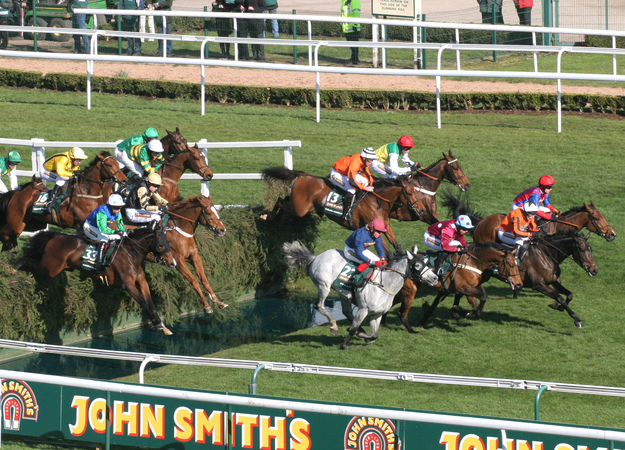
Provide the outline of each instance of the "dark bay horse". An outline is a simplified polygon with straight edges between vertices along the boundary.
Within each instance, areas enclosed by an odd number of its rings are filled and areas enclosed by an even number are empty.
[[[27,231],[27,224],[30,220],[29,213],[29,209],[36,201],[40,195],[46,188],[41,178],[34,176],[31,181],[23,184],[16,190],[0,195],[0,242],[2,242],[2,251],[8,251],[18,246],[17,239],[24,231]]]
[[[466,254],[455,253],[451,255],[451,266],[440,278],[439,283],[433,287],[440,292],[421,320],[418,326],[424,326],[438,305],[451,293],[455,293],[459,298],[466,294],[469,301],[474,307],[474,312],[468,317],[479,316],[487,299],[487,295],[483,285],[490,277],[493,269],[497,270],[503,280],[508,283],[513,291],[517,291],[521,289],[523,281],[519,268],[515,252],[510,251],[501,245],[493,243],[473,243],[468,246]],[[410,279],[405,282],[401,291],[395,296],[394,303],[402,303],[398,314],[401,322],[409,332],[415,333],[408,321],[408,314],[418,289],[418,284],[415,279]],[[477,298],[481,302],[479,308],[477,304]]]
[[[386,236],[389,242],[398,250],[398,245],[394,232],[390,224],[390,218],[396,215],[399,208],[403,207],[410,211],[414,210],[416,215],[418,211],[423,209],[423,201],[416,200],[418,193],[415,187],[410,181],[410,177],[402,177],[398,182],[382,180],[374,192],[366,193],[353,209],[352,223],[337,216],[331,215],[327,216],[343,227],[354,230],[367,224],[375,218],[379,218],[384,222],[387,229]],[[292,170],[282,167],[273,167],[262,171],[264,178],[286,181],[293,181],[291,198],[280,199],[274,208],[274,212],[268,216],[267,220],[271,221],[281,216],[284,221],[291,217],[302,217],[312,210],[323,217],[326,198],[332,189],[327,179]]]
[[[83,224],[89,214],[99,206],[105,203],[114,189],[116,183],[123,183],[128,180],[121,170],[116,160],[107,152],[102,152],[81,172],[67,182],[67,196],[60,205],[58,211],[39,213],[33,213],[33,207],[40,193],[47,189],[40,183],[26,187],[27,193],[19,194],[15,198],[20,201],[9,201],[5,204],[0,204],[0,215],[4,214],[7,218],[0,231],[0,238],[3,242],[10,242],[9,247],[17,245],[17,238],[24,231],[36,231],[44,229],[49,223],[65,228],[78,228]]]
[[[65,234],[60,232],[46,231],[35,234],[30,240],[29,247],[25,253],[26,263],[25,268],[48,275],[50,277],[55,277],[65,270],[79,270],[89,276],[98,279],[103,276],[106,280],[108,286],[121,288],[127,291],[147,313],[155,327],[167,335],[173,334],[162,322],[153,303],[149,287],[146,280],[144,265],[147,254],[151,252],[169,268],[173,268],[176,262],[170,250],[169,243],[162,231],[143,230],[130,231],[128,238],[123,238],[113,259],[103,274],[96,272],[86,272],[80,268],[84,251],[88,244],[87,240],[83,236]]]
[[[212,197],[196,196],[174,203],[169,213],[169,218],[166,227],[166,234],[171,246],[171,251],[177,262],[176,268],[193,287],[197,293],[204,310],[208,314],[213,312],[202,291],[200,284],[187,265],[187,260],[191,263],[202,284],[207,291],[211,301],[221,308],[229,306],[220,301],[210,285],[206,276],[203,263],[194,236],[196,228],[200,224],[206,227],[219,237],[224,236],[226,232],[226,228],[221,220],[217,211],[212,202]]]
[[[590,202],[592,203],[574,207],[558,216],[554,226],[550,225],[548,231],[549,235],[559,231],[571,230],[578,231],[585,228],[603,238],[608,242],[613,241],[616,237],[616,233],[613,228],[609,225],[604,215],[595,207],[594,202]],[[505,215],[503,214],[493,214],[479,221],[474,230],[474,239],[477,241],[496,241],[497,231]]]

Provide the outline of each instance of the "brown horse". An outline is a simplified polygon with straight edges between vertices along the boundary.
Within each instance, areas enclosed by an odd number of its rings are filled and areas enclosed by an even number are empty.
[[[205,311],[208,314],[214,312],[208,303],[196,278],[187,265],[187,260],[191,263],[197,275],[208,293],[210,299],[221,308],[229,306],[220,301],[208,282],[201,257],[194,236],[198,224],[202,224],[219,237],[224,236],[226,232],[226,228],[220,218],[216,209],[213,205],[211,197],[195,196],[175,203],[170,211],[166,227],[167,237],[171,246],[171,251],[177,262],[176,268],[188,282],[190,282],[197,293]]]
[[[521,290],[523,282],[515,253],[498,244],[492,243],[474,243],[468,246],[466,254],[455,253],[451,255],[451,267],[440,277],[440,281],[434,288],[440,291],[432,304],[426,312],[419,325],[423,327],[438,305],[452,292],[461,297],[465,294],[474,307],[474,314],[479,316],[487,299],[487,295],[483,285],[490,277],[493,269],[497,270],[504,281],[508,283],[513,291]],[[399,314],[400,321],[410,333],[415,333],[408,321],[408,314],[418,289],[417,285],[413,279],[407,279],[401,291],[394,298],[394,303],[401,303]],[[478,297],[481,302],[478,309],[477,304]]]
[[[585,227],[590,231],[595,233],[609,242],[616,238],[616,233],[613,228],[609,225],[603,214],[595,207],[594,202],[577,207],[574,207],[558,216],[554,226],[549,227],[548,233],[552,234],[558,231],[573,230],[578,231]],[[503,214],[493,214],[483,219],[475,226],[474,235],[475,241],[486,241],[497,242],[497,231],[505,215]]]
[[[129,237],[122,239],[115,255],[103,274],[96,272],[86,272],[81,268],[83,255],[88,243],[84,237],[49,231],[40,232],[31,238],[28,249],[25,253],[26,263],[25,268],[46,274],[50,277],[55,277],[65,270],[78,270],[93,278],[105,277],[107,286],[122,288],[127,291],[147,313],[155,327],[167,335],[173,334],[162,322],[153,303],[144,268],[145,258],[150,251],[169,268],[173,268],[176,262],[170,250],[170,246],[163,231],[144,230],[129,231]]]
[[[18,246],[17,239],[24,231],[27,231],[27,225],[29,218],[25,216],[29,215],[28,207],[36,202],[42,191],[46,190],[45,186],[41,178],[33,176],[31,181],[20,186],[17,190],[8,192],[0,196],[0,242],[2,242],[2,251],[8,251]]]
[[[65,228],[79,228],[94,209],[105,203],[117,184],[128,181],[115,159],[107,152],[102,152],[85,168],[84,172],[80,172],[67,183],[67,196],[61,203],[57,211],[41,213],[33,213],[33,207],[41,192],[46,190],[40,181],[36,184],[26,187],[24,193],[12,195],[11,199],[0,203],[0,215],[6,215],[6,221],[2,223],[0,231],[0,239],[3,243],[3,250],[7,250],[16,246],[19,235],[24,231],[37,231],[45,228],[49,223]]]
[[[419,194],[411,176],[400,177],[397,181],[389,180],[380,180],[376,182],[376,190],[370,193],[366,193],[354,207],[351,221],[343,220],[341,216],[327,215],[332,220],[346,228],[354,230],[367,224],[375,218],[383,220],[387,229],[386,237],[396,250],[399,246],[390,223],[390,217],[398,217],[398,210],[409,211],[403,215],[408,217],[420,215],[424,208],[423,201],[418,199]],[[295,171],[282,167],[273,167],[262,171],[263,177],[268,180],[273,179],[293,182],[290,198],[279,199],[272,213],[267,218],[268,222],[281,217],[284,221],[291,217],[302,217],[312,210],[323,217],[327,195],[332,191],[332,186],[327,179],[310,175],[300,171]]]
[[[178,187],[178,183],[186,169],[189,170],[200,176],[203,181],[209,181],[213,178],[213,174],[208,165],[205,156],[197,146],[189,147],[184,139],[184,149],[182,143],[175,143],[176,139],[175,134],[169,134],[160,141],[171,140],[174,144],[169,145],[169,154],[159,172],[163,181],[163,185],[160,194],[169,201],[174,201],[179,199],[180,195]]]

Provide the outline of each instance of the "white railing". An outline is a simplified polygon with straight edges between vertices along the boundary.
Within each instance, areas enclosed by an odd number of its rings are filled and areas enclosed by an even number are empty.
[[[352,20],[334,16],[313,16],[278,14],[254,14],[175,11],[146,11],[78,9],[77,12],[86,14],[127,15],[147,15],[167,17],[209,17],[232,18],[236,28],[237,21],[245,18],[307,21],[308,27],[308,40],[232,38],[192,35],[149,34],[151,38],[199,42],[201,46],[198,58],[154,57],[140,57],[109,55],[98,55],[97,41],[99,37],[146,37],[146,34],[105,30],[80,30],[81,33],[91,35],[91,55],[22,52],[5,50],[0,51],[0,55],[31,58],[52,59],[83,60],[87,62],[87,108],[91,109],[91,76],[94,72],[94,61],[158,63],[201,66],[201,114],[205,115],[205,66],[239,67],[316,73],[316,120],[320,123],[320,73],[332,73],[434,77],[437,81],[437,126],[441,128],[440,83],[441,77],[512,78],[556,80],[558,100],[558,133],[562,130],[562,113],[561,108],[562,80],[575,80],[625,82],[625,76],[618,75],[616,55],[625,55],[625,50],[616,48],[616,37],[625,37],[625,31],[595,30],[477,24],[439,23],[403,20],[373,19],[362,18]],[[391,49],[407,48],[415,50],[426,49],[438,51],[437,70],[404,69],[389,69],[384,62],[386,58],[382,57],[382,68],[352,68],[319,65],[318,50],[323,47],[354,47],[380,49],[384,52]],[[414,28],[416,37],[418,28],[445,29],[454,29],[456,34],[456,44],[431,44],[415,42],[377,42],[378,31],[374,30],[372,42],[312,40],[312,22],[357,22],[374,26],[376,30],[391,26]],[[607,36],[612,39],[612,48],[588,48],[564,46],[533,45],[459,44],[459,30],[509,31],[531,33],[534,45],[538,33],[548,36],[553,34],[592,35]],[[308,47],[308,66],[299,65],[238,61],[238,49],[235,44],[235,61],[212,60],[205,57],[206,44],[220,42]],[[534,70],[530,72],[480,71],[463,69],[460,64],[460,52],[478,51],[534,52]],[[561,60],[564,53],[613,54],[612,74],[592,73],[569,73],[561,71]],[[540,52],[549,52],[558,54],[557,72],[539,72],[536,56]],[[442,53],[446,50],[456,51],[456,70],[441,70]],[[77,30],[39,27],[38,31],[65,34],[75,34]],[[20,27],[0,26],[0,30],[5,29],[13,31],[32,32],[32,27]]]
[[[32,152],[31,161],[31,170],[16,170],[16,175],[24,177],[31,177],[35,174],[38,174],[46,159],[45,154],[45,148],[68,148],[76,147],[96,149],[108,149],[113,150],[121,140],[114,142],[88,142],[66,141],[47,141],[43,139],[34,138],[26,140],[22,139],[8,139],[0,138],[0,145],[5,145],[25,147],[30,147]],[[293,170],[293,147],[299,148],[302,146],[301,141],[297,140],[236,142],[208,142],[205,138],[195,143],[189,143],[190,147],[197,144],[208,160],[207,149],[252,149],[283,148],[284,166]],[[213,180],[261,180],[261,173],[221,173],[214,175]],[[206,196],[210,195],[209,182],[201,182],[201,193]],[[183,174],[182,180],[203,180],[198,174]]]
[[[254,370],[255,375],[261,370],[280,372],[383,380],[495,388],[534,390],[540,394],[546,390],[554,392],[619,397],[625,397],[625,388],[513,379],[458,376],[352,368],[292,363],[200,357],[105,350],[35,343],[0,339],[0,347],[34,353],[45,353],[81,357],[140,362],[139,381],[142,385],[145,381],[145,369],[149,363],[201,366]]]

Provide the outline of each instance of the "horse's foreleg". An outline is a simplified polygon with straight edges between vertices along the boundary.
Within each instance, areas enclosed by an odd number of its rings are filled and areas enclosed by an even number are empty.
[[[583,328],[583,323],[573,310],[571,309],[569,305],[563,297],[559,294],[558,290],[550,286],[542,284],[537,285],[534,289],[556,300],[561,307],[566,310],[570,317],[574,320],[575,326],[579,328]]]
[[[401,322],[409,333],[418,333],[410,326],[408,319],[408,315],[417,292],[418,288],[416,284],[412,280],[408,279],[404,284],[400,292],[395,297],[395,301],[401,301],[401,306],[398,315]]]
[[[132,281],[122,276],[124,288],[147,313],[156,329],[162,331],[165,335],[169,335],[173,334],[162,322],[158,314],[151,298],[149,287],[145,279],[145,273],[139,274]]]
[[[422,319],[419,323],[418,326],[423,327],[431,316],[437,307],[448,295],[448,293],[442,292],[440,292],[437,296],[432,304],[429,308],[425,313]]]
[[[566,303],[568,304],[572,301],[573,297],[573,296],[572,292],[567,289],[561,284],[560,279],[559,277],[558,280],[552,284],[558,291],[560,294],[564,294],[566,297]],[[556,303],[553,303],[549,305],[549,306],[554,309],[561,311],[564,311],[564,309],[560,304]]]
[[[365,338],[365,342],[367,343],[371,343],[375,341],[378,337],[379,335],[380,323],[382,315],[378,315],[376,316],[371,318],[370,322],[371,332],[371,336],[367,338]]]
[[[357,312],[351,325],[348,330],[348,335],[340,347],[345,350],[349,349],[349,344],[352,338],[356,333],[359,328],[366,317],[368,313],[368,308],[359,308]]]
[[[278,219],[283,215],[284,211],[284,205],[286,200],[280,197],[277,200],[272,210],[269,214],[260,217],[268,222],[272,222]]]
[[[197,280],[193,275],[186,263],[185,258],[176,258],[177,262],[176,268],[185,279],[190,283],[197,294],[201,303],[206,314],[210,314],[214,312],[213,311],[202,292],[200,284]],[[195,273],[198,273],[197,268]]]
[[[391,224],[386,224],[387,231],[385,235],[390,244],[392,245],[395,250],[399,250],[399,245],[398,243],[394,232],[390,225]],[[387,250],[386,246],[385,248],[385,252]]]
[[[196,273],[199,277],[204,287],[207,291],[212,302],[217,305],[221,309],[223,309],[229,306],[229,305],[220,301],[210,285],[206,276],[202,260],[198,253],[193,253],[190,257],[191,263],[193,266]]]

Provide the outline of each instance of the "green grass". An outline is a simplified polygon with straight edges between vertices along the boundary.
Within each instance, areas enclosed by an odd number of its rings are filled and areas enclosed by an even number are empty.
[[[625,205],[623,184],[625,166],[622,162],[622,119],[565,114],[562,134],[556,132],[556,115],[443,113],[442,129],[437,129],[434,113],[323,110],[321,123],[314,122],[314,109],[231,105],[207,105],[206,117],[200,116],[198,102],[155,100],[94,94],[92,111],[85,110],[86,95],[0,88],[0,107],[4,113],[3,137],[110,141],[125,138],[153,125],[160,131],[178,126],[189,140],[231,141],[301,139],[304,147],[294,151],[295,168],[317,175],[327,175],[334,160],[368,146],[378,147],[408,133],[417,142],[410,156],[426,165],[440,158],[443,151],[453,150],[471,182],[471,202],[485,214],[508,211],[514,195],[535,183],[540,175],[550,173],[557,181],[551,200],[561,210],[593,200],[620,236],[610,244],[593,235],[591,239],[600,274],[592,280],[570,260],[563,263],[562,282],[575,293],[572,305],[587,327],[577,330],[566,313],[550,310],[547,298],[526,288],[516,301],[504,284],[494,281],[487,284],[490,297],[481,320],[454,321],[449,314],[449,300],[443,303],[421,334],[409,336],[392,313],[377,342],[368,346],[356,338],[348,351],[338,350],[348,324],[341,323],[339,337],[330,336],[328,325],[300,331],[269,342],[247,345],[219,352],[215,357],[290,362],[375,369],[614,386],[623,386],[621,349],[625,334],[622,324],[622,306]],[[524,419],[533,419],[535,391],[476,388],[260,372],[259,394]],[[541,420],[625,429],[625,406],[622,399],[544,392],[541,402]],[[251,371],[173,366],[147,371],[147,383],[246,393],[251,379]],[[209,153],[211,168],[216,172],[256,172],[265,167],[282,163],[282,151],[276,150],[214,150]],[[267,204],[264,183],[259,181],[212,181],[211,188],[215,203]],[[315,252],[342,246],[349,232],[323,219]],[[404,247],[422,242],[425,223],[392,223]],[[432,292],[424,289],[416,300],[409,317],[413,325],[422,316],[421,302],[433,300]],[[310,299],[314,292],[309,279],[302,278],[289,288],[295,294]],[[195,188],[185,184],[182,192],[188,196]],[[448,212],[440,209],[441,217],[448,218]],[[137,375],[124,380],[137,382]]]

